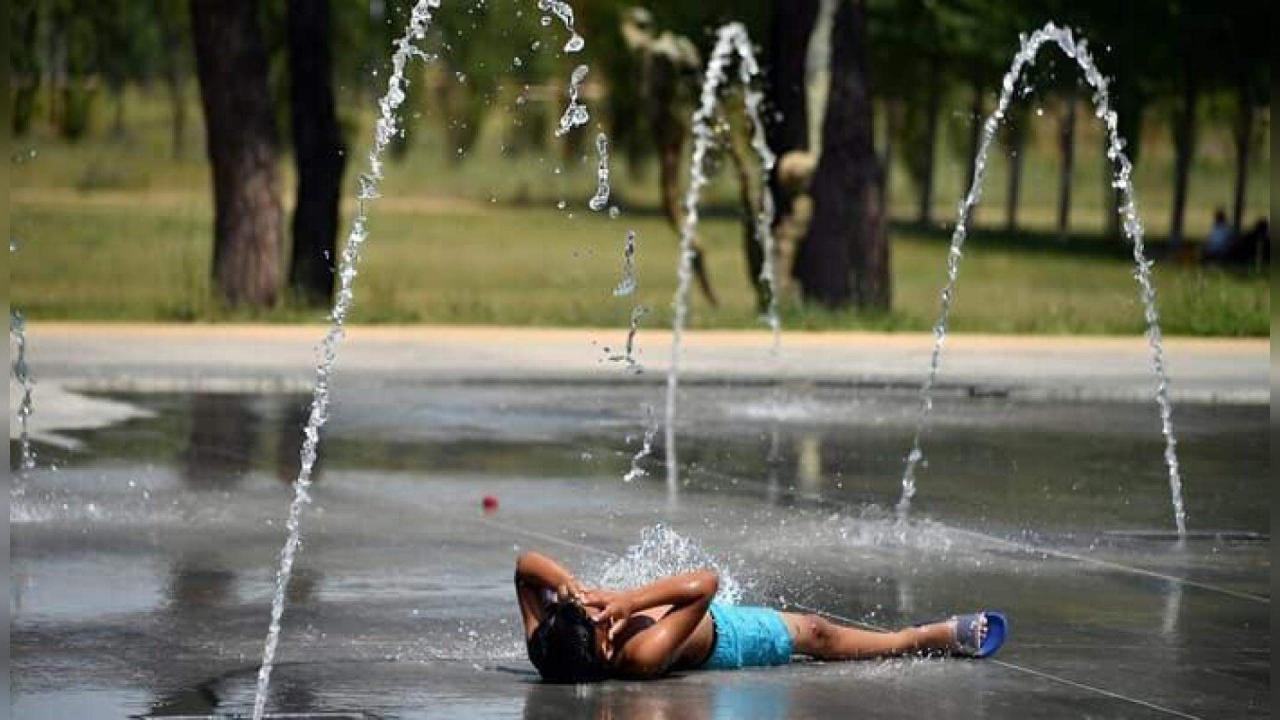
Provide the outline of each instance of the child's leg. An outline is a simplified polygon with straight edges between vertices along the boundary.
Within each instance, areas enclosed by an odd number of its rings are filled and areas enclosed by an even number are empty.
[[[824,660],[850,660],[899,655],[916,652],[945,650],[951,648],[955,639],[954,623],[942,622],[890,632],[869,631],[840,625],[818,615],[790,613],[780,613],[791,631],[795,652]]]

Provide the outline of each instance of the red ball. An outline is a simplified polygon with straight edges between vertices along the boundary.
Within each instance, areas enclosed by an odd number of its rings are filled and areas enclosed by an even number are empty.
[[[498,506],[498,500],[495,496],[487,495],[482,498],[482,507],[487,512],[493,512],[497,510]]]

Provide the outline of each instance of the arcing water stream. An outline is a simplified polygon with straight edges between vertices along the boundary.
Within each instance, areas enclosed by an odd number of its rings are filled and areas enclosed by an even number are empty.
[[[605,209],[611,193],[608,139],[604,133],[598,133],[596,141],[598,159],[597,170],[597,191],[588,202],[589,209],[598,212]]]
[[[570,4],[561,0],[538,0],[538,9],[544,12],[549,12],[559,18],[570,33],[570,37],[562,49],[567,53],[574,53],[582,50],[585,45],[585,41],[576,31],[574,26],[575,18],[574,11]],[[550,24],[550,20],[548,16],[544,20],[544,24]]]
[[[339,273],[339,286],[331,313],[332,325],[320,344],[312,402],[301,451],[299,475],[294,483],[295,495],[289,509],[287,524],[288,537],[280,555],[269,628],[258,678],[253,713],[254,720],[261,720],[265,711],[275,653],[280,633],[286,593],[300,541],[301,510],[310,502],[309,490],[316,461],[320,430],[327,420],[330,400],[330,378],[336,356],[337,345],[344,335],[344,324],[354,299],[353,290],[362,246],[367,237],[367,202],[378,197],[377,186],[382,177],[382,153],[400,130],[398,110],[405,99],[405,69],[413,58],[427,59],[426,54],[415,44],[424,39],[434,11],[442,0],[418,0],[412,9],[406,30],[396,43],[391,60],[392,69],[386,92],[379,102],[380,115],[375,127],[374,143],[368,154],[369,168],[360,178],[357,210],[343,251]]]
[[[30,419],[34,411],[33,392],[34,384],[26,358],[27,344],[25,316],[18,310],[10,308],[10,337],[14,345],[11,366],[11,373],[21,389],[21,396],[16,413],[19,424],[19,479],[35,467],[36,458],[30,437]],[[11,163],[19,165],[35,158],[36,150],[29,150],[11,155]],[[17,253],[20,244],[17,238],[11,236],[9,242],[9,252],[11,257]],[[21,492],[19,484],[15,483],[12,491]]]
[[[727,69],[736,56],[738,61],[739,79],[744,86],[746,111],[754,127],[752,145],[759,157],[763,179],[761,210],[756,219],[756,236],[764,252],[761,276],[770,291],[768,321],[773,333],[773,346],[776,354],[780,336],[780,323],[777,313],[777,290],[772,229],[774,207],[767,191],[768,176],[776,159],[765,142],[760,106],[764,95],[754,84],[761,74],[745,27],[739,23],[728,23],[717,31],[717,42],[707,63],[698,106],[693,115],[693,147],[690,166],[690,182],[683,201],[684,213],[678,257],[670,362],[668,370],[665,416],[665,447],[668,488],[674,488],[679,480],[675,439],[676,404],[682,337],[688,314],[688,297],[693,273],[694,243],[699,217],[698,208],[702,190],[707,182],[707,155],[715,140],[713,127],[720,89],[728,79]]]
[[[367,202],[379,197],[377,188],[382,176],[382,155],[395,136],[402,132],[398,110],[406,98],[406,67],[413,58],[431,59],[417,44],[424,39],[435,12],[443,0],[417,0],[412,9],[405,32],[395,43],[391,60],[392,70],[385,93],[379,102],[380,115],[375,127],[374,143],[368,154],[369,170],[359,178],[358,206],[342,256],[338,289],[331,314],[332,325],[320,345],[311,409],[304,431],[299,474],[294,483],[295,494],[290,506],[287,523],[288,537],[280,555],[269,628],[258,678],[253,711],[253,720],[261,720],[265,711],[274,659],[280,633],[286,593],[296,555],[301,543],[301,512],[310,501],[309,491],[319,443],[319,431],[327,420],[330,400],[330,378],[336,357],[337,345],[344,335],[344,325],[354,299],[353,289],[362,246],[367,237]],[[569,87],[570,100],[555,135],[560,136],[589,121],[589,112],[579,101],[579,91],[588,71],[586,64],[573,69]],[[539,0],[538,7],[559,17],[572,35],[563,48],[566,53],[579,52],[585,45],[584,39],[573,29],[574,13],[568,3],[555,0]],[[600,156],[598,186],[592,209],[602,209],[609,195],[607,139],[602,133],[596,141]],[[598,197],[600,208],[593,206]]]
[[[576,66],[571,74],[570,82],[568,86],[569,98],[568,104],[561,117],[555,133],[556,137],[560,137],[566,134],[576,127],[584,125],[590,120],[589,113],[585,105],[579,102],[581,87],[589,71],[588,66],[584,64]]]
[[[902,479],[902,493],[897,508],[899,519],[906,518],[916,487],[916,470],[923,457],[922,440],[933,404],[933,393],[951,310],[954,300],[962,252],[972,211],[981,199],[986,172],[988,155],[999,127],[1005,117],[1024,69],[1033,64],[1041,46],[1053,42],[1080,67],[1085,80],[1094,90],[1095,115],[1104,123],[1108,141],[1107,156],[1114,166],[1113,186],[1119,191],[1122,228],[1131,245],[1152,358],[1152,365],[1156,378],[1155,396],[1165,443],[1164,457],[1167,467],[1175,524],[1180,537],[1186,534],[1186,522],[1179,465],[1171,416],[1172,412],[1155,291],[1151,275],[1151,262],[1145,258],[1143,225],[1138,213],[1132,177],[1133,165],[1124,152],[1124,141],[1119,134],[1117,114],[1111,108],[1107,80],[1096,67],[1084,40],[1076,41],[1071,31],[1050,22],[1029,36],[1023,36],[1020,49],[1004,77],[997,107],[985,120],[971,186],[959,206],[957,223],[952,235],[947,262],[947,281],[941,293],[941,309],[934,331],[935,340],[928,373],[920,391],[921,403],[912,444]]]
[[[32,394],[34,385],[26,358],[27,343],[25,318],[19,310],[10,310],[10,336],[14,343],[14,353],[10,371],[23,392],[17,410],[19,426],[19,444],[20,448],[19,469],[21,475],[34,469],[36,462],[34,450],[31,443],[29,430],[30,418],[34,410]]]

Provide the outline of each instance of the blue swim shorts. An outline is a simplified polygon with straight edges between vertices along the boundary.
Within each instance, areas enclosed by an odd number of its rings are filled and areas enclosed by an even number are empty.
[[[788,627],[778,612],[768,608],[735,606],[712,602],[709,610],[713,619],[716,637],[713,651],[703,666],[704,669],[733,669],[747,667],[779,665],[789,663],[793,649],[793,641]]]

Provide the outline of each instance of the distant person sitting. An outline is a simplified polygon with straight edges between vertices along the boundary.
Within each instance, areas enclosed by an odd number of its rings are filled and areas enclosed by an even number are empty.
[[[1269,223],[1265,218],[1258,220],[1250,231],[1242,236],[1231,248],[1228,253],[1228,261],[1249,264],[1257,263],[1261,265],[1269,265],[1270,253]]]
[[[1202,253],[1202,259],[1208,262],[1226,260],[1234,238],[1234,234],[1223,210],[1220,208],[1215,211],[1213,225],[1207,238]]]

